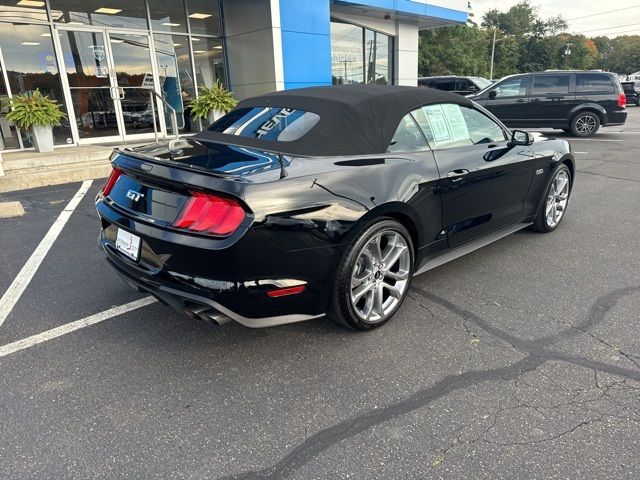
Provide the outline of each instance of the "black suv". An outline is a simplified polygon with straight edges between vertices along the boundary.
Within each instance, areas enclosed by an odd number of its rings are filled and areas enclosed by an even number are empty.
[[[557,128],[581,137],[589,136],[595,134],[601,126],[622,125],[627,120],[626,98],[619,80],[615,74],[602,72],[565,71],[519,74],[506,77],[470,98],[489,110],[508,126],[514,128]]]
[[[640,82],[628,81],[630,82],[622,82],[622,86],[626,97],[627,104],[634,104],[640,107]]]
[[[476,93],[491,85],[492,82],[482,77],[468,76],[436,76],[432,77],[422,77],[418,79],[418,87],[427,87],[441,90],[448,91],[462,95],[468,95]]]

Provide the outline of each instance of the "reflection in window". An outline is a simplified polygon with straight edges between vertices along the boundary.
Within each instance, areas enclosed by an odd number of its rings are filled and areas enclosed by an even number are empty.
[[[5,119],[7,114],[10,110],[10,101],[7,87],[5,83],[1,66],[0,67],[0,151],[4,149],[15,149],[20,147],[17,130],[15,126]]]
[[[283,108],[254,107],[252,108],[243,108],[234,110],[210,126],[207,130],[226,134],[272,141],[278,141],[285,142],[299,139],[316,125],[320,119],[318,114],[295,109]]]
[[[197,122],[192,119],[189,103],[195,96],[195,91],[188,42],[188,37],[156,34],[154,40],[159,71],[159,77],[162,93],[166,100],[177,112],[179,130],[185,132],[194,132],[198,130]],[[165,111],[166,125],[170,126],[171,119],[169,111]]]
[[[393,38],[383,34],[354,25],[337,21],[331,21],[332,76],[332,84],[347,84],[364,83],[391,84],[393,77]]]
[[[28,21],[32,20],[43,21],[48,21],[44,0],[31,2],[16,0],[0,0],[0,20],[7,21]]]
[[[62,105],[62,110],[66,113],[60,79],[51,37],[51,32],[49,26],[0,23],[0,45],[4,59],[11,92],[13,96],[24,93],[29,93],[38,89],[45,95]],[[55,144],[67,143],[67,139],[71,140],[71,134],[68,119],[62,119],[62,125],[53,129],[54,135]],[[32,146],[31,133],[27,131],[21,131],[25,148]],[[3,133],[7,129],[3,127]]]
[[[187,0],[188,16],[192,34],[203,34],[216,35],[220,36],[222,33],[219,10],[219,0]]]
[[[212,87],[217,80],[225,84],[224,63],[224,58],[222,41],[217,39],[198,37],[191,37],[192,41],[197,84],[200,86]]]
[[[365,29],[366,83],[387,84],[391,84],[392,72],[392,38],[381,33],[368,30]]]
[[[75,0],[50,0],[52,20],[56,22],[71,24],[85,24],[97,26],[103,26],[136,29],[147,29],[147,24],[144,0],[109,0],[106,6],[102,1],[90,0],[81,1]]]
[[[541,95],[553,93],[568,93],[569,89],[570,75],[547,75],[533,76],[532,95]]]
[[[331,28],[332,70],[332,78],[333,84],[343,84],[364,83],[363,35],[363,28],[355,25],[339,22],[331,21]]]
[[[184,3],[180,0],[153,0],[148,2],[149,6],[152,27],[154,31],[171,32],[181,32],[183,33],[187,31],[186,24],[186,17],[184,7]]]

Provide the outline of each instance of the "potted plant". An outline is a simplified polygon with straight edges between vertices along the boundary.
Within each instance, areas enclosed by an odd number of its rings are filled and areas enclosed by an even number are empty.
[[[31,129],[33,133],[34,142],[36,150],[40,152],[49,152],[53,151],[53,135],[52,126],[59,126],[62,119],[67,116],[60,110],[60,105],[36,89],[33,93],[14,96],[11,101],[11,110],[5,117],[20,128],[26,130]]]
[[[230,111],[239,103],[233,98],[233,94],[226,89],[218,80],[211,89],[204,86],[200,87],[198,97],[190,102],[191,112],[195,118],[201,118],[207,120],[212,123]]]

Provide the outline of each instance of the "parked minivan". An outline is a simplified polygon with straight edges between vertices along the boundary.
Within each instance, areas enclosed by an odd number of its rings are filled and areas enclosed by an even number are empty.
[[[626,105],[627,101],[620,82],[615,74],[604,72],[572,71],[554,71],[547,72],[512,75],[504,78],[475,95],[468,97],[486,108],[511,128],[558,128],[582,138],[595,134],[601,126],[623,125],[627,118]]]
[[[482,90],[491,84],[491,82],[485,78],[472,76],[435,76],[431,77],[422,77],[418,79],[418,87],[427,87],[441,90],[448,91],[462,95],[467,95],[474,94]]]

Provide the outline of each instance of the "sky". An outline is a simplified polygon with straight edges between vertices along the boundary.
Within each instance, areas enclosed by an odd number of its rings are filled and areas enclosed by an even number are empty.
[[[604,35],[611,37],[619,35],[640,35],[640,0],[618,0],[614,2],[599,2],[592,0],[530,0],[531,5],[537,7],[539,16],[544,18],[561,15],[568,21],[570,32],[583,34],[589,37]],[[522,0],[472,0],[472,8],[476,21],[480,23],[485,12],[493,8],[497,8],[503,12]]]

